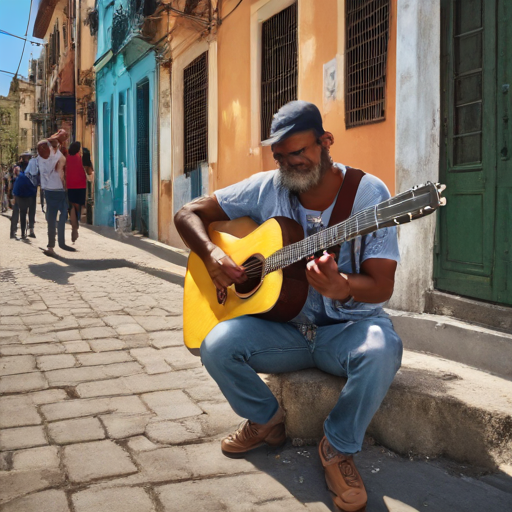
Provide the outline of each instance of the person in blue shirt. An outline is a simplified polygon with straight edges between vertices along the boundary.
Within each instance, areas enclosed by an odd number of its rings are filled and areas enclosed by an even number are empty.
[[[15,234],[19,215],[22,239],[27,239],[27,212],[29,217],[29,228],[30,232],[28,236],[35,238],[34,228],[37,190],[38,182],[38,171],[35,163],[37,159],[31,158],[31,153],[24,153],[22,156],[23,160],[20,166],[20,171],[13,187],[13,193],[15,201],[16,215],[13,208],[13,214],[11,220],[11,238],[15,238]]]
[[[219,323],[206,337],[201,346],[202,362],[236,413],[247,420],[237,431],[222,440],[221,449],[227,457],[240,457],[262,444],[278,446],[285,442],[285,413],[258,373],[280,373],[315,367],[332,374],[348,378],[336,405],[324,422],[324,436],[319,445],[320,457],[335,504],[341,510],[354,512],[366,508],[367,494],[353,457],[361,448],[367,426],[380,405],[401,363],[402,344],[382,306],[392,296],[395,272],[399,258],[396,228],[383,228],[341,246],[338,262],[327,252],[308,261],[305,272],[309,287],[307,300],[299,314],[289,322],[274,322],[251,316],[244,316]],[[201,258],[221,296],[227,287],[247,280],[244,270],[208,238],[209,223],[249,216],[259,224],[274,216],[284,216],[300,222],[306,237],[327,227],[346,172],[346,166],[332,161],[329,152],[335,137],[323,129],[321,114],[314,104],[296,100],[283,106],[273,118],[270,138],[264,144],[270,145],[279,168],[275,171],[263,172],[184,206],[175,216],[175,224],[186,245]],[[352,215],[389,198],[389,192],[381,179],[366,173],[359,184],[352,209]]]

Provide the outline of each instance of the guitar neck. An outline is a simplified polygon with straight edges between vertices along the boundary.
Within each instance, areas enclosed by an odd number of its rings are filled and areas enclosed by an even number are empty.
[[[265,264],[265,274],[284,268],[303,259],[311,256],[318,252],[382,228],[406,223],[433,213],[437,208],[445,203],[444,198],[439,198],[439,192],[443,190],[442,185],[435,185],[430,182],[425,185],[419,186],[359,212],[344,221],[329,227],[296,243],[284,247],[267,258]]]

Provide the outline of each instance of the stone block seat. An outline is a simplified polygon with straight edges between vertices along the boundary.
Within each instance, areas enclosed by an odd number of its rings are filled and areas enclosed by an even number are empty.
[[[512,382],[508,380],[454,361],[405,349],[402,365],[387,395],[366,432],[379,443],[403,455],[440,456],[490,469],[496,469],[510,464],[512,457]],[[323,421],[335,404],[346,380],[313,369],[285,374],[263,376],[287,413],[286,424],[288,436],[299,443],[310,443],[319,440],[323,434]]]

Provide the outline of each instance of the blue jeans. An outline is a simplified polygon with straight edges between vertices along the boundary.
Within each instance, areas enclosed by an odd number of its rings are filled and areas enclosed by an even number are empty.
[[[65,245],[65,224],[67,219],[68,207],[66,192],[65,190],[60,191],[48,190],[44,191],[47,207],[46,214],[46,218],[48,226],[48,248],[55,248],[55,239],[56,225],[58,232],[58,242],[59,246]],[[60,211],[59,219],[57,225],[57,215]]]
[[[293,324],[272,322],[249,316],[244,316],[220,323],[208,334],[201,347],[202,362],[236,413],[256,423],[267,423],[278,410],[278,401],[257,373],[281,373],[316,367],[333,375],[347,377],[347,381],[334,408],[324,422],[324,432],[330,443],[342,453],[351,454],[358,452],[361,448],[366,429],[385,396],[396,373],[400,367],[402,354],[402,343],[388,318],[379,317],[319,327],[315,331],[303,334]]]

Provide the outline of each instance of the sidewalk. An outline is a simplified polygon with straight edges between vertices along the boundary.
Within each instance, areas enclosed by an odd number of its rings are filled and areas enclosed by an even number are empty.
[[[289,442],[280,450],[257,449],[244,460],[232,460],[222,456],[218,441],[243,420],[234,414],[198,360],[185,349],[182,342],[183,257],[159,246],[157,251],[143,249],[153,244],[119,242],[110,230],[81,227],[75,254],[59,251],[60,259],[44,257],[46,223],[38,212],[35,241],[9,240],[9,219],[0,215],[0,394],[0,512],[116,512],[269,511],[332,510],[315,446],[295,447]],[[400,457],[369,441],[356,460],[369,492],[368,512],[385,512],[384,495],[422,511],[451,512],[512,510],[512,477],[505,475],[481,475],[478,470],[439,460],[420,460]],[[390,510],[405,510],[398,505]]]

